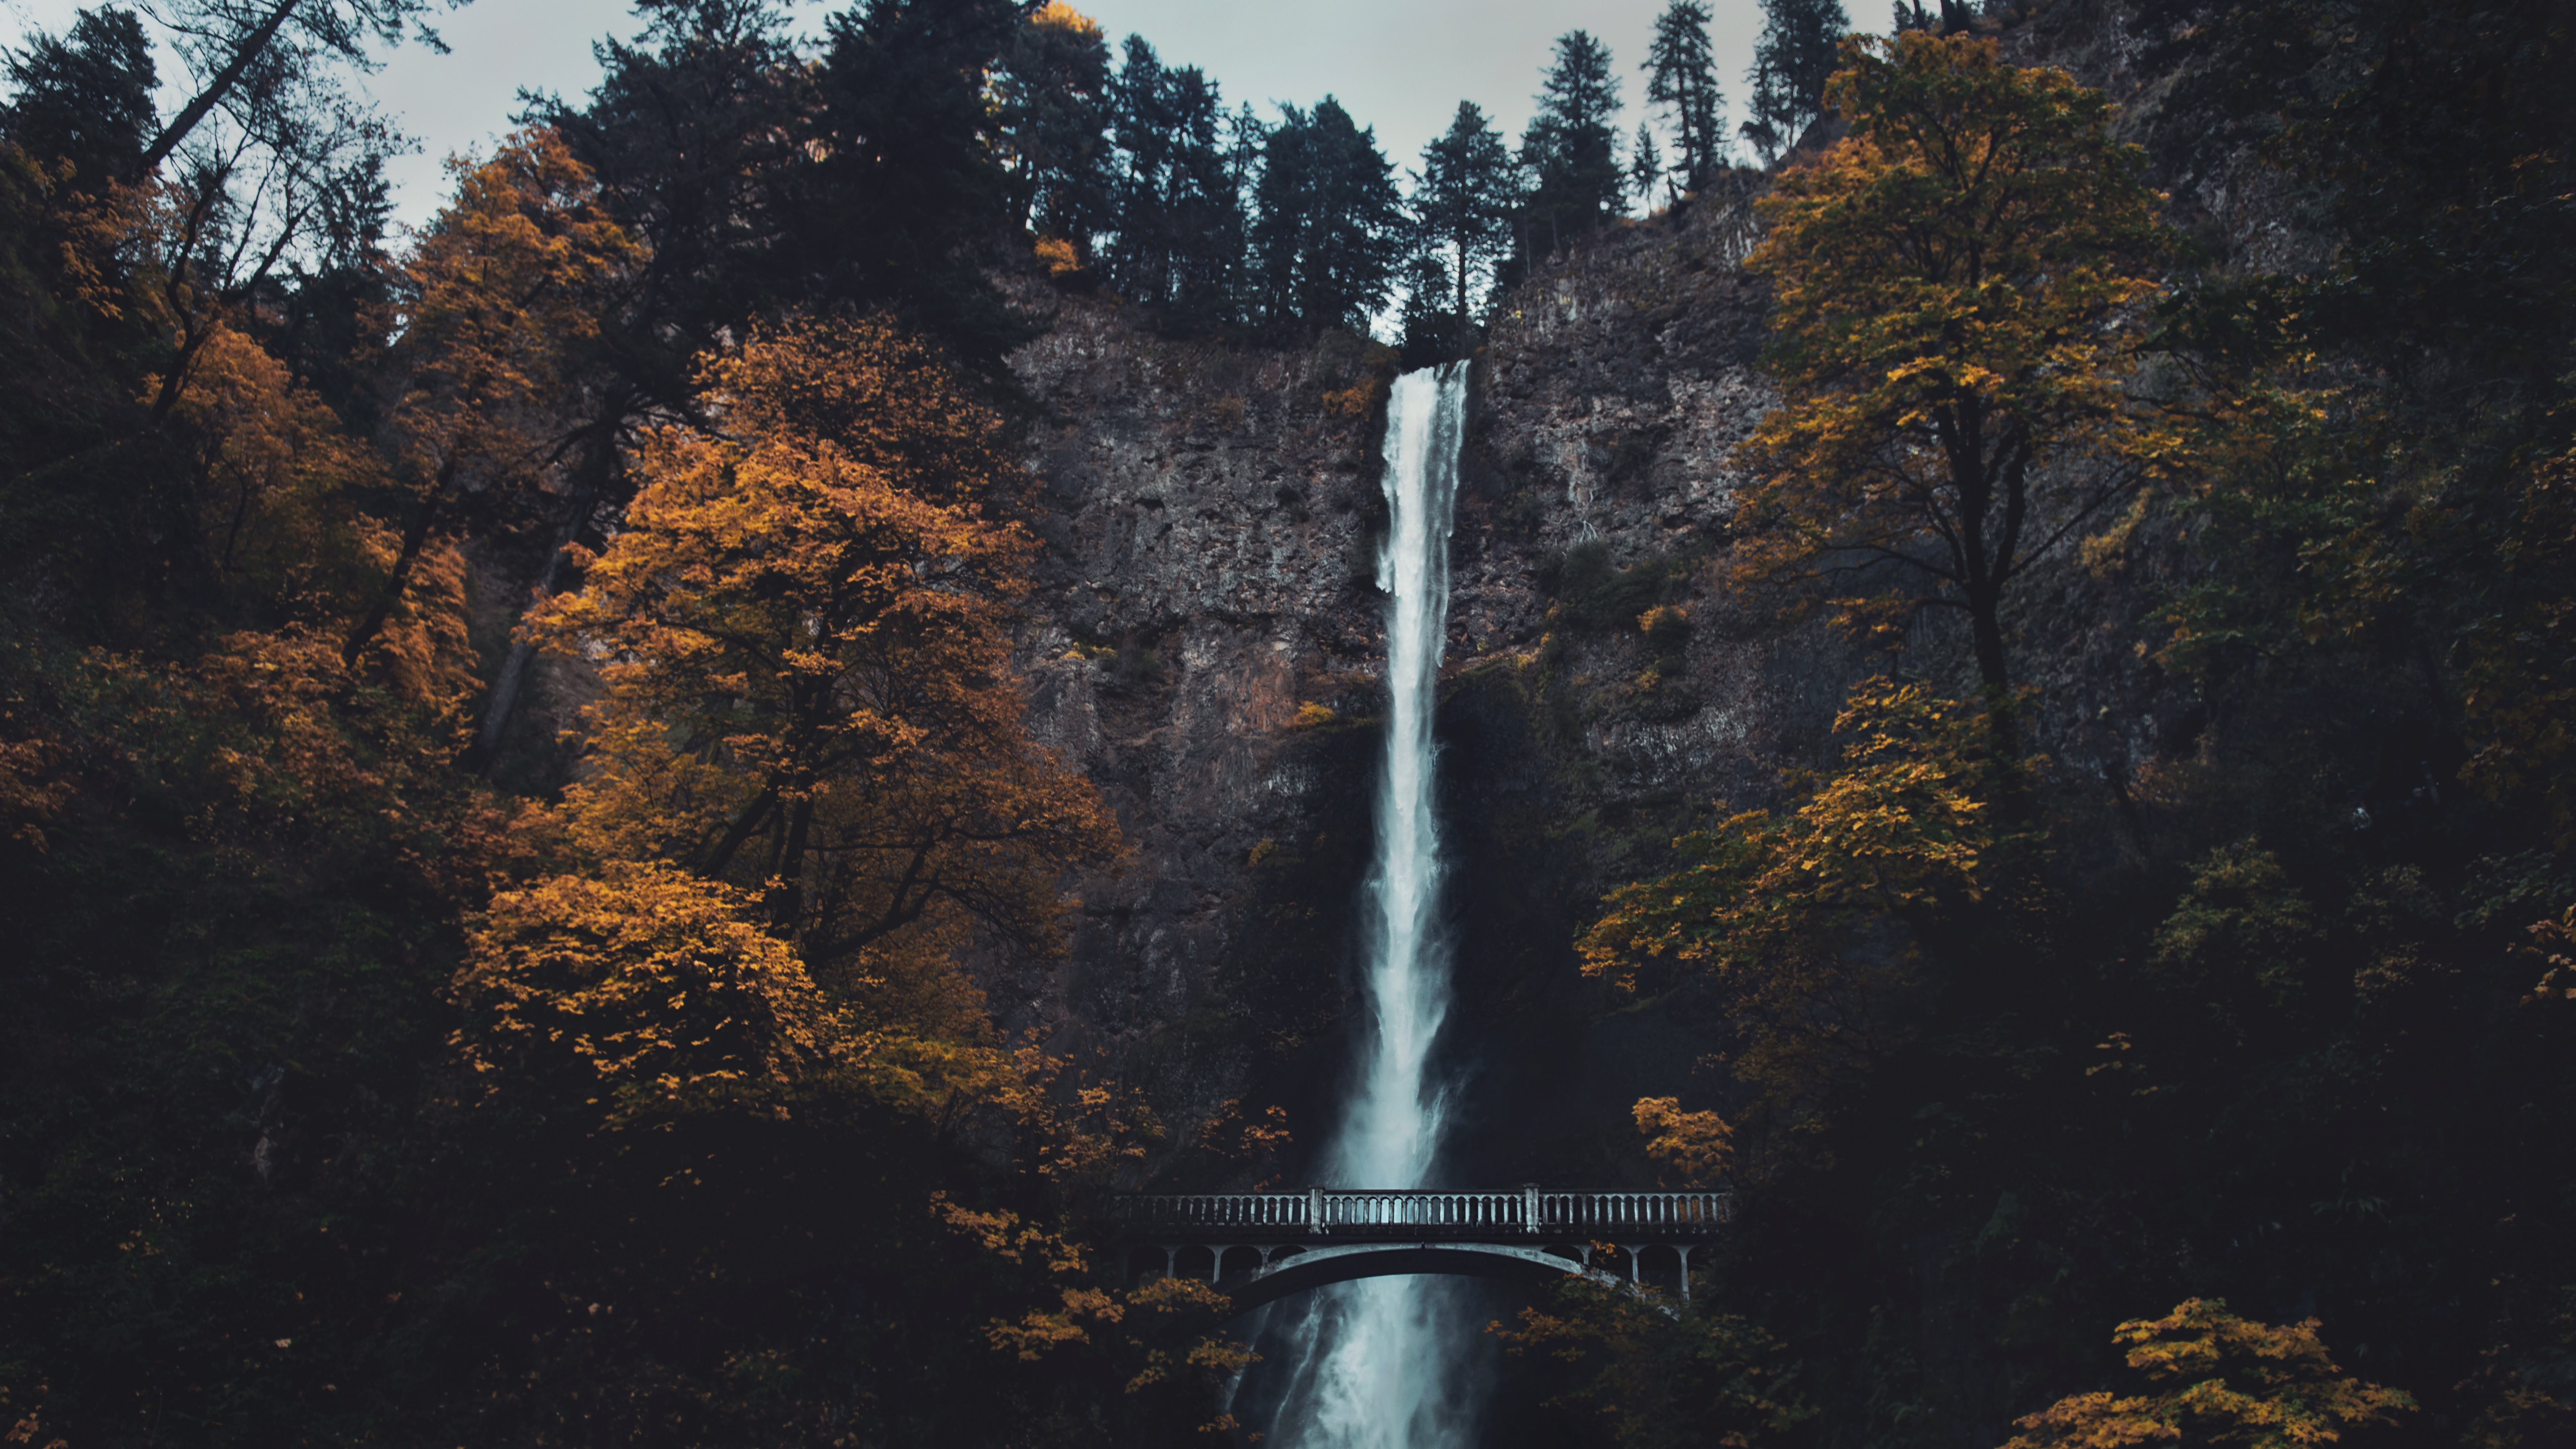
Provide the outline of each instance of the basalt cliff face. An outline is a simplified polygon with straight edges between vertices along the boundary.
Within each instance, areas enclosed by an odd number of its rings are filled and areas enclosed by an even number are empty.
[[[1065,1049],[1101,1051],[1184,1131],[1233,1100],[1285,1105],[1301,1139],[1320,1135],[1346,1046],[1383,660],[1379,435],[1390,355],[1348,336],[1285,352],[1159,338],[1111,301],[1031,286],[1027,301],[1054,309],[1054,326],[1014,359],[1022,381],[1052,412],[1031,439],[1049,549],[1022,655],[1037,736],[1078,763],[1110,797],[1136,850],[1126,870],[1079,883],[1083,909],[1070,958],[1036,992],[995,1002],[1009,1023],[1046,1028]],[[1457,955],[1457,1068],[1480,1082],[1454,1154],[1457,1175],[1603,1168],[1585,1126],[1691,1062],[1684,1035],[1650,1017],[1616,1017],[1574,967],[1572,936],[1604,887],[1649,865],[1714,798],[1767,799],[1782,765],[1813,751],[1856,664],[1831,637],[1738,604],[1723,577],[1732,449],[1769,401],[1754,367],[1766,291],[1738,266],[1748,235],[1744,207],[1705,201],[1592,241],[1516,289],[1477,360],[1453,546],[1452,603],[1440,730]]]

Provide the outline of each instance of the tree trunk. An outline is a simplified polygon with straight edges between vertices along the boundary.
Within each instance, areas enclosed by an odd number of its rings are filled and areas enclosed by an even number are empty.
[[[384,592],[344,644],[342,660],[344,669],[354,669],[359,658],[380,631],[405,593],[409,576],[432,529],[456,468],[452,461],[441,467],[429,493],[408,529]]]
[[[772,909],[773,929],[783,936],[792,935],[804,910],[804,890],[803,873],[810,839],[814,808],[811,778],[788,810],[787,826],[780,850],[777,871],[779,887]]]
[[[126,178],[130,182],[139,182],[150,175],[241,79],[253,62],[271,45],[286,19],[302,0],[283,0],[238,47],[230,61],[202,93],[195,98],[151,141]]]
[[[1973,642],[1983,692],[1985,696],[1989,728],[2000,756],[2006,759],[2016,758],[2020,751],[2017,722],[2014,717],[2007,666],[2007,656],[1999,619],[1999,591],[1972,590],[1969,605]]]

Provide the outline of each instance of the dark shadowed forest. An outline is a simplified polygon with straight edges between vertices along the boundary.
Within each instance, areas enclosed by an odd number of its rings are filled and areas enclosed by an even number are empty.
[[[406,141],[367,96],[368,57],[422,38],[429,0],[169,0],[96,9],[8,50],[0,130],[0,1427],[10,1445],[1176,1445],[1251,1442],[1230,1394],[1253,1354],[1219,1284],[1127,1270],[1108,1195],[1305,1184],[1311,1041],[1350,1000],[1330,964],[1268,984],[1223,1101],[1176,1085],[1177,1016],[1143,1050],[1037,1000],[1112,899],[1147,898],[1160,825],[1033,715],[1038,664],[1080,669],[1140,714],[1196,656],[1055,624],[1132,583],[1074,570],[1051,448],[1097,424],[1029,362],[1077,315],[1176,356],[1302,369],[1299,427],[1369,452],[1399,370],[1465,359],[1489,420],[1503,369],[1570,371],[1522,326],[1593,258],[1662,244],[1740,297],[1765,394],[1703,466],[1730,479],[1721,516],[1667,522],[1655,554],[1541,526],[1576,486],[1515,484],[1494,527],[1529,553],[1526,632],[1470,639],[1441,718],[1465,767],[1575,750],[1611,707],[1657,719],[1719,687],[1698,664],[1719,636],[1798,641],[1814,719],[1743,792],[1609,825],[1488,809],[1460,836],[1520,872],[1478,894],[1568,1014],[1663,1023],[1685,1067],[1587,1122],[1588,1172],[1625,1185],[1728,1188],[1736,1217],[1683,1303],[1571,1281],[1494,1318],[1509,1403],[1482,1443],[1872,1449],[2576,1443],[2576,9],[2564,0],[1904,0],[1882,37],[1827,0],[1769,0],[1752,74],[1717,73],[1703,0],[1672,0],[1642,57],[1572,28],[1530,66],[1537,118],[1511,138],[1470,98],[1418,158],[1394,157],[1331,93],[1265,110],[1056,0],[859,0],[807,35],[772,0],[641,0],[586,95],[530,95],[491,154],[458,158],[432,221],[396,229],[383,167]],[[1237,935],[1320,929],[1355,883],[1322,833],[1251,848]],[[1328,778],[1379,725],[1371,676],[1344,670],[1257,733]],[[1210,363],[1156,374],[1201,431],[1291,432]],[[1375,598],[1364,566],[1309,559],[1337,598]],[[1306,524],[1314,484],[1263,481],[1264,505]]]

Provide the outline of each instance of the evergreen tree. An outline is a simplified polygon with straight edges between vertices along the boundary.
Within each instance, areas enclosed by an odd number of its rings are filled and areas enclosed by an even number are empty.
[[[1766,166],[1773,164],[1788,142],[1773,118],[1789,106],[1784,80],[1771,59],[1757,52],[1755,64],[1747,74],[1751,90],[1748,102],[1750,115],[1740,128],[1740,133]]]
[[[1165,193],[1172,317],[1189,325],[1204,325],[1229,319],[1246,242],[1246,227],[1237,170],[1227,138],[1228,120],[1217,85],[1194,66],[1166,72],[1170,84],[1168,112],[1176,121]]]
[[[81,11],[63,37],[36,35],[24,51],[10,54],[4,63],[15,94],[0,116],[0,131],[39,160],[71,162],[75,185],[88,191],[132,172],[155,128],[153,97],[155,74],[149,43],[136,16],[128,10],[106,7]]]
[[[1438,262],[1450,289],[1446,310],[1461,320],[1477,315],[1484,292],[1511,248],[1511,222],[1520,200],[1519,172],[1506,145],[1476,104],[1462,100],[1448,131],[1424,147],[1421,170],[1413,176],[1411,208],[1418,249]]]
[[[1024,207],[1031,230],[1067,240],[1087,262],[1095,236],[1114,225],[1110,142],[1111,80],[1109,53],[1099,24],[1059,0],[1054,0],[1021,23],[996,87],[1018,205]]]
[[[1654,188],[1667,174],[1663,166],[1659,146],[1649,125],[1641,121],[1631,145],[1629,179],[1640,209],[1651,211],[1654,204]]]
[[[1151,45],[1141,35],[1131,34],[1124,41],[1121,67],[1112,85],[1112,136],[1119,160],[1113,185],[1114,229],[1107,255],[1111,285],[1124,297],[1157,303],[1170,293],[1165,195],[1173,128],[1165,70]]]
[[[643,31],[631,42],[608,41],[593,47],[603,76],[580,110],[546,97],[531,106],[528,118],[553,126],[597,180],[601,202],[619,223],[647,244],[630,308],[603,320],[605,349],[616,359],[632,409],[685,416],[694,404],[693,359],[758,314],[766,299],[799,291],[780,264],[793,170],[804,163],[803,140],[811,96],[777,0],[684,0],[651,8]]]
[[[1404,366],[1409,369],[1449,361],[1463,355],[1472,345],[1472,334],[1460,313],[1450,310],[1453,301],[1451,271],[1438,250],[1416,250],[1405,263],[1405,294],[1399,318],[1399,348]]]
[[[1384,307],[1405,242],[1404,217],[1388,163],[1369,129],[1358,127],[1334,98],[1327,96],[1309,113],[1288,105],[1265,141],[1253,236],[1256,298],[1262,317],[1271,324],[1365,329],[1369,318]]]
[[[1839,43],[1850,27],[1840,0],[1760,0],[1767,22],[1756,45],[1751,108],[1755,116],[1744,132],[1769,159],[1793,145],[1822,112],[1825,83],[1837,68]]]
[[[1694,191],[1705,185],[1723,161],[1725,146],[1722,118],[1723,97],[1717,81],[1708,27],[1712,14],[1703,0],[1674,0],[1658,19],[1645,68],[1649,73],[1648,102],[1668,109],[1677,147],[1673,171],[1680,189]]]
[[[1011,178],[1002,166],[986,84],[1020,29],[1014,0],[869,0],[862,8],[832,17],[825,61],[816,73],[815,159],[800,168],[800,193],[787,213],[794,238],[792,258],[820,305],[889,310],[910,327],[930,333],[992,375],[1002,355],[1029,335],[1027,325],[1004,304],[979,253],[1012,229]]]
[[[1143,37],[1129,36],[1124,61],[1113,88],[1113,134],[1123,161],[1114,185],[1116,230],[1107,250],[1112,286],[1135,302],[1166,307],[1173,320],[1200,325],[1232,317],[1245,239],[1240,122],[1229,123],[1217,86],[1195,67],[1165,68]]]
[[[1525,251],[1542,235],[1551,250],[1566,237],[1589,229],[1623,209],[1626,187],[1613,120],[1621,105],[1608,47],[1580,29],[1559,38],[1538,99],[1539,109],[1522,141],[1521,160],[1535,178],[1527,213],[1532,234],[1525,238]]]

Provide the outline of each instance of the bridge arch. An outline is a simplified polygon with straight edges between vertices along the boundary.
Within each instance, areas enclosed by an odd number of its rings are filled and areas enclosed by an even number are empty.
[[[1581,1276],[1607,1286],[1630,1287],[1629,1283],[1563,1252],[1515,1244],[1467,1242],[1362,1242],[1298,1249],[1281,1253],[1248,1274],[1220,1276],[1214,1285],[1227,1294],[1236,1313],[1244,1313],[1286,1297],[1333,1284],[1375,1277],[1423,1274],[1478,1277],[1536,1284],[1556,1283],[1569,1276]]]
[[[1469,1276],[1543,1283],[1578,1276],[1609,1286],[1644,1288],[1644,1254],[1659,1248],[1673,1255],[1680,1301],[1688,1301],[1691,1252],[1709,1243],[1732,1217],[1731,1195],[1718,1191],[1599,1192],[1554,1190],[1527,1183],[1517,1190],[1489,1191],[1337,1189],[1316,1185],[1301,1193],[1125,1194],[1110,1203],[1132,1274],[1147,1255],[1160,1255],[1163,1272],[1211,1281],[1243,1312],[1313,1288],[1370,1277],[1427,1274]],[[1601,1270],[1590,1258],[1595,1246],[1615,1248],[1625,1260],[1626,1276]]]

